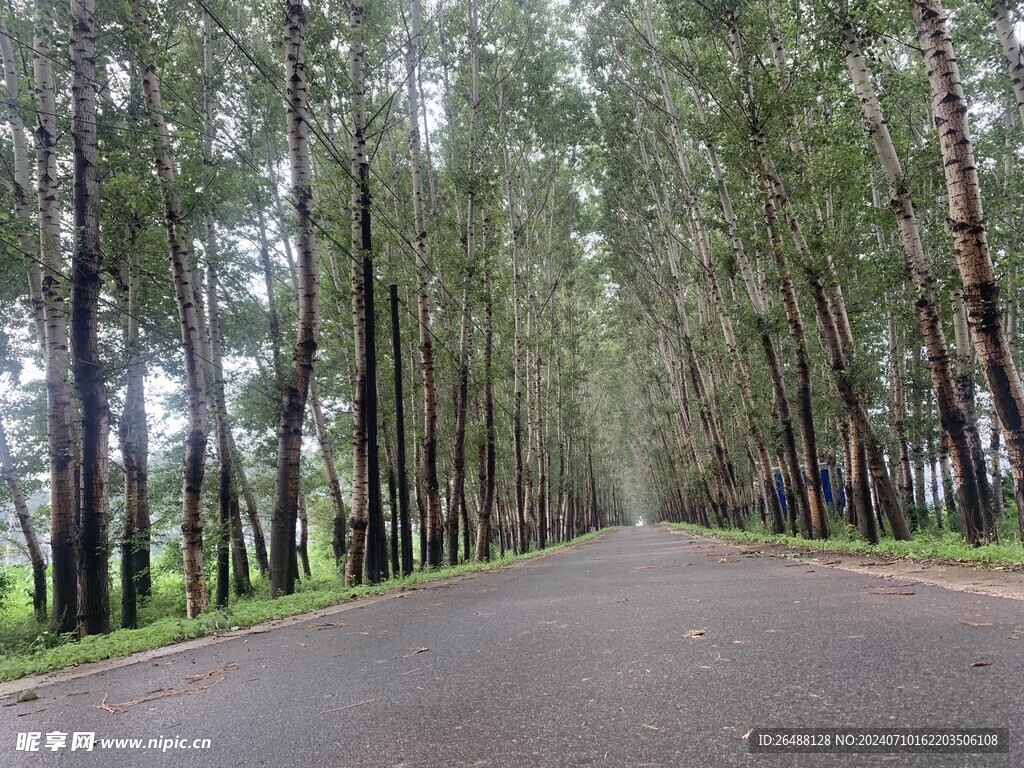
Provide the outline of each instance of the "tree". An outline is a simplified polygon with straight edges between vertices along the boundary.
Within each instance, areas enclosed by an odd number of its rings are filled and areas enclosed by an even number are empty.
[[[72,112],[71,134],[74,148],[73,163],[73,218],[75,237],[72,264],[71,323],[72,361],[76,389],[81,407],[81,484],[79,510],[78,607],[78,627],[81,635],[109,632],[108,538],[109,466],[109,411],[98,337],[98,311],[102,286],[102,254],[100,242],[100,186],[97,133],[95,0],[72,0],[69,49],[72,74]]]
[[[429,288],[430,268],[421,164],[420,112],[417,64],[419,57],[421,30],[420,0],[409,0],[408,37],[406,51],[406,82],[409,128],[410,171],[412,184],[411,199],[414,217],[414,244],[418,285],[417,313],[423,390],[422,473],[426,504],[425,558],[435,568],[441,564],[442,548],[442,513],[437,468],[437,396],[436,392]]]
[[[973,343],[1006,439],[1007,455],[1011,465],[1021,533],[1024,538],[1024,390],[1003,327],[998,284],[990,255],[976,162],[967,117],[967,109],[959,67],[947,29],[945,13],[939,0],[910,0],[909,5],[928,72],[937,137],[942,156],[949,204],[949,219],[957,265],[961,276]]]
[[[284,31],[288,137],[292,187],[290,201],[295,213],[297,266],[298,330],[292,357],[291,375],[284,393],[278,430],[278,457],[272,529],[270,595],[291,594],[294,590],[296,526],[299,506],[301,449],[304,415],[317,347],[319,302],[319,266],[316,235],[312,215],[312,181],[309,151],[308,97],[305,54],[305,12],[302,1],[286,0]]]
[[[6,430],[0,420],[0,471],[8,488],[29,555],[33,574],[33,609],[38,620],[43,621],[47,618],[47,603],[46,560],[32,521],[25,495],[21,487],[8,442]]]
[[[203,528],[201,500],[209,428],[208,365],[210,358],[204,319],[200,313],[199,292],[194,281],[193,265],[193,238],[182,206],[173,149],[171,145],[152,43],[148,9],[142,0],[133,0],[132,13],[140,56],[140,77],[152,133],[154,165],[164,203],[169,259],[178,315],[185,368],[185,387],[187,395],[188,425],[184,457],[182,504],[182,549],[185,575],[186,613],[190,618],[205,612],[207,605],[203,557]]]
[[[890,206],[897,219],[907,275],[919,294],[913,304],[919,327],[927,348],[933,388],[942,428],[947,434],[959,489],[959,506],[964,535],[970,544],[991,536],[991,519],[986,525],[986,517],[966,428],[967,417],[955,388],[949,362],[949,355],[936,298],[936,283],[925,257],[923,244],[903,168],[892,140],[853,28],[848,24],[842,28],[842,39],[851,78],[860,102],[866,125],[887,180]]]

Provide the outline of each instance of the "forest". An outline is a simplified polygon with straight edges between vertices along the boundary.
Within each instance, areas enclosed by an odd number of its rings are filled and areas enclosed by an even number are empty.
[[[268,606],[307,590],[330,594],[538,552],[610,526],[664,522],[863,544],[911,542],[1021,562],[1024,521],[1024,393],[1019,322],[1024,95],[1021,8],[992,0],[393,0],[350,2],[11,0],[0,12],[3,71],[0,186],[0,448],[4,539],[0,589],[0,656],[36,653],[86,637],[178,620],[236,624],[246,605]]]

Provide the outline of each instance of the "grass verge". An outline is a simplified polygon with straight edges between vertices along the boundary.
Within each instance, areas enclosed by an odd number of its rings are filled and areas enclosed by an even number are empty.
[[[193,619],[178,617],[157,618],[139,629],[118,629],[106,635],[96,635],[29,652],[0,656],[0,683],[91,662],[120,657],[210,635],[216,632],[246,627],[343,603],[361,597],[406,589],[424,583],[480,571],[494,570],[597,538],[599,531],[582,535],[570,541],[519,556],[509,555],[483,563],[474,562],[414,573],[407,578],[392,579],[381,584],[346,588],[340,575],[307,579],[301,583],[296,593],[271,600],[265,597],[237,598],[226,610],[209,612]]]
[[[826,540],[812,540],[790,535],[776,535],[759,526],[746,531],[731,529],[710,529],[687,523],[662,523],[669,527],[683,530],[699,535],[717,537],[744,543],[768,543],[789,546],[812,552],[829,552],[883,555],[914,560],[931,560],[978,565],[1018,565],[1024,563],[1024,549],[1019,542],[1013,542],[1008,534],[1001,539],[1012,543],[987,544],[976,548],[967,545],[959,533],[930,529],[915,533],[913,541],[905,542],[883,537],[876,546],[853,537],[855,532],[839,527],[834,520],[835,536]]]

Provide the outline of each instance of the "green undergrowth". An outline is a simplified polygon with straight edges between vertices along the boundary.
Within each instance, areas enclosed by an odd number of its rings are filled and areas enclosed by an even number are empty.
[[[183,589],[179,575],[154,580],[154,596],[140,610],[141,627],[137,629],[118,629],[106,635],[90,636],[76,641],[69,637],[55,637],[33,618],[22,611],[12,613],[9,605],[0,618],[4,625],[0,633],[0,648],[12,651],[0,656],[0,683],[89,662],[121,657],[233,629],[242,628],[339,604],[361,597],[412,588],[419,584],[476,572],[496,569],[595,538],[599,533],[587,533],[567,542],[517,556],[511,554],[482,563],[473,562],[414,573],[406,578],[391,579],[381,584],[344,588],[343,569],[335,569],[331,561],[330,573],[303,579],[294,594],[271,600],[266,597],[266,582],[261,578],[254,579],[255,596],[233,598],[226,610],[214,610],[193,619],[184,618],[179,597]],[[34,633],[34,640],[26,640]]]
[[[745,531],[734,529],[710,529],[687,523],[663,523],[668,526],[701,535],[711,535],[746,543],[769,543],[791,546],[814,552],[845,552],[886,556],[919,560],[937,560],[961,562],[967,564],[1014,565],[1024,563],[1024,549],[1015,532],[1016,514],[1001,521],[998,527],[1000,543],[970,547],[958,532],[929,527],[914,533],[912,541],[897,541],[889,537],[882,537],[878,544],[872,545],[858,538],[856,529],[832,519],[832,537],[826,540],[810,540],[798,536],[773,534],[758,523]]]

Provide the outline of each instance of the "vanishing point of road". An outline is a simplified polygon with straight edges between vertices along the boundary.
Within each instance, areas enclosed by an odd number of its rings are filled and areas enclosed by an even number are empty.
[[[656,527],[615,529],[590,542],[530,561],[342,606],[284,626],[198,643],[85,675],[56,677],[57,682],[37,687],[39,700],[0,707],[0,766],[264,766],[283,767],[626,766],[1024,766],[1024,602],[773,557]],[[838,727],[1009,727],[1011,753],[975,755],[750,754],[748,734],[753,727]],[[210,749],[158,751],[142,749],[16,752],[17,732],[95,732],[97,737],[210,739]]]

